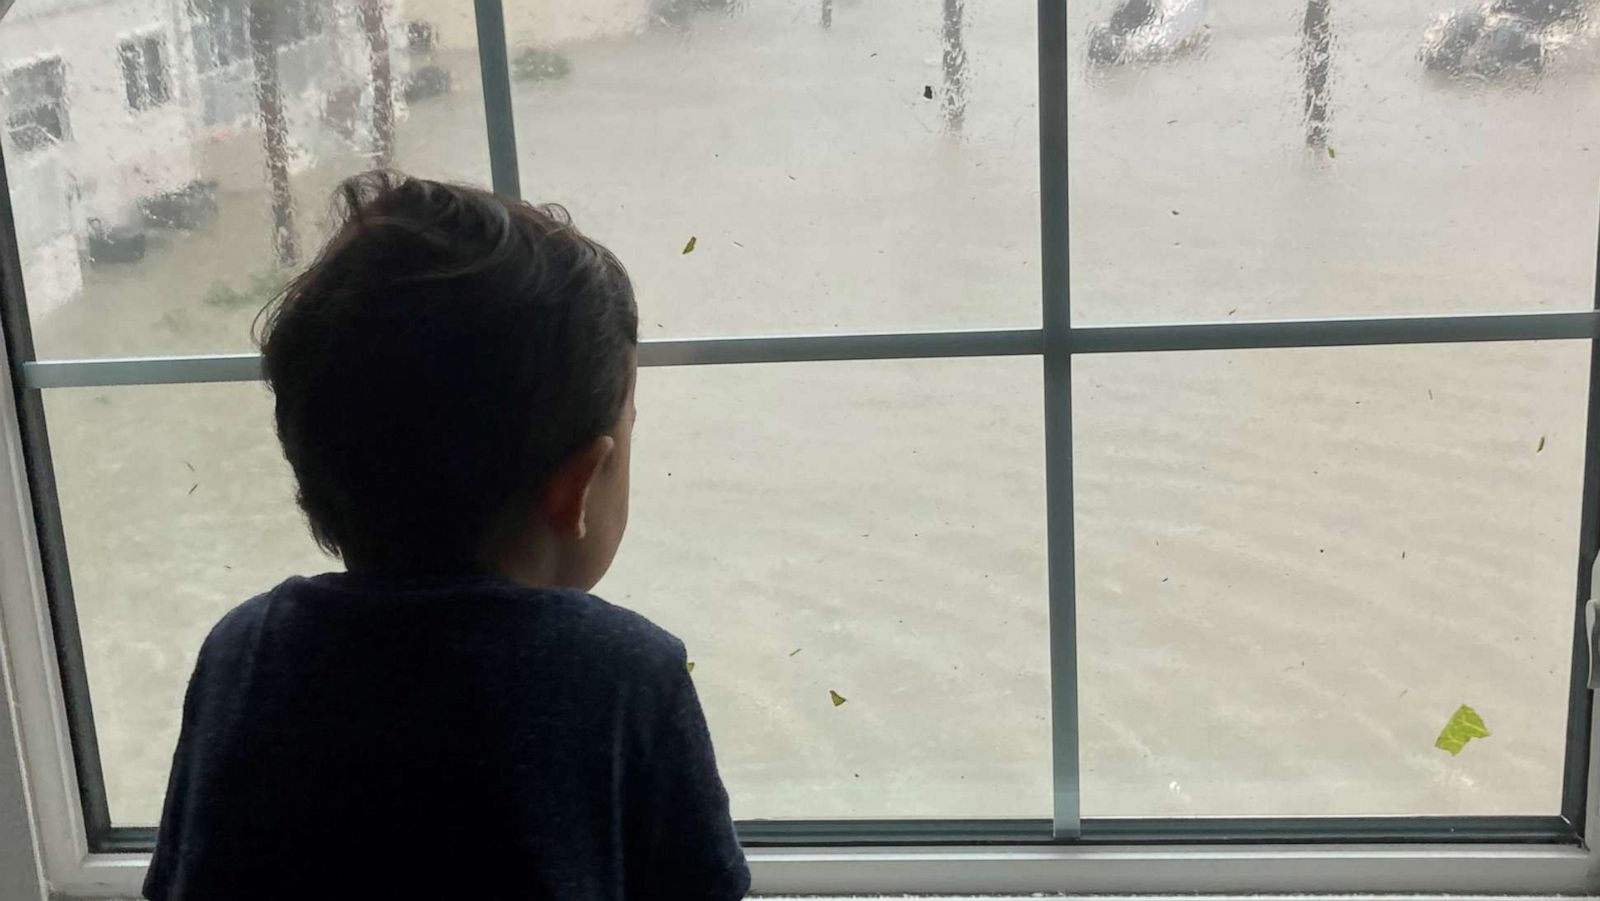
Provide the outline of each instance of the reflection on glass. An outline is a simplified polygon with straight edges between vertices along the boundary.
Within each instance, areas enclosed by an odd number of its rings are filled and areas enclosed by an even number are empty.
[[[339,178],[374,165],[392,165],[434,177],[487,181],[487,162],[471,3],[466,0],[297,0],[91,1],[18,0],[0,23],[0,130],[38,353],[44,357],[233,352],[249,347],[249,323],[265,298],[321,242],[328,191]]]
[[[1596,222],[1593,186],[1600,177],[1600,24],[1587,0],[1101,0],[1069,4],[1069,140],[1074,317],[1084,321],[1226,320],[1323,316],[1577,309],[1592,305]]]
[[[966,360],[907,363],[814,364],[643,371],[639,385],[632,522],[619,561],[597,593],[651,617],[687,642],[739,817],[1048,816],[1050,800],[1046,606],[1044,601],[1041,415],[1037,360]],[[156,823],[188,676],[201,638],[224,611],[289,575],[337,568],[307,538],[271,428],[270,399],[260,384],[51,390],[45,400],[112,818],[124,826]]]
[[[1150,354],[1079,358],[1074,373],[1077,568],[1085,814],[1090,816],[1553,815],[1559,812],[1572,639],[1588,349],[1584,342]],[[1463,703],[1477,709],[1493,734],[1451,756],[1433,746],[1442,728]]]
[[[648,337],[1033,325],[1039,322],[1036,28],[1033,4],[987,0],[761,0],[593,0],[583,3],[506,4],[523,188],[527,196],[570,205],[579,223],[616,249],[652,302],[645,325]]]

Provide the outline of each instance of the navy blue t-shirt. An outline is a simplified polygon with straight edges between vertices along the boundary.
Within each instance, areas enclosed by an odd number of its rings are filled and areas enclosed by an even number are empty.
[[[357,899],[739,899],[749,890],[749,879],[681,642],[642,617],[579,591],[529,589],[490,577],[402,581],[338,574],[291,580],[229,612],[205,640],[189,686],[157,846],[144,889],[153,901]]]

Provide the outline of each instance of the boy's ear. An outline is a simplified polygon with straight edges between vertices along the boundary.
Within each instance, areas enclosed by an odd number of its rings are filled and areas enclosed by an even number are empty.
[[[615,439],[609,435],[602,435],[573,453],[557,467],[547,483],[542,502],[544,515],[551,528],[564,537],[582,539],[586,533],[586,508],[591,486],[615,449]]]

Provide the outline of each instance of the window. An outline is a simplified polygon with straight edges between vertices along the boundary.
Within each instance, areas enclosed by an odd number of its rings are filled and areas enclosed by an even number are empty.
[[[196,57],[201,71],[207,71],[228,66],[248,58],[250,53],[248,5],[244,0],[209,0],[194,5],[194,19],[191,32],[196,50]]]
[[[290,0],[281,5],[278,22],[280,30],[280,40],[289,45],[323,33],[325,26],[323,5],[313,0]]]
[[[47,58],[14,69],[5,74],[3,81],[3,95],[7,134],[13,147],[23,153],[61,143],[69,137],[64,68],[59,58]]]
[[[221,612],[288,574],[333,567],[304,534],[247,337],[254,312],[323,237],[315,210],[338,177],[379,163],[560,203],[627,262],[640,288],[642,337],[633,529],[600,594],[644,613],[686,639],[762,892],[1593,892],[1591,719],[1581,615],[1600,538],[1600,434],[1595,385],[1600,98],[1580,16],[1510,4],[1480,19],[1409,0],[1162,2],[592,0],[541,6],[425,0],[383,6],[385,34],[427,35],[425,55],[375,33],[370,16],[309,14],[319,35],[269,73],[227,65],[249,52],[251,1],[171,11],[214,91],[237,87],[259,129],[211,130],[184,116],[186,156],[133,135],[99,150],[92,202],[105,222],[130,222],[147,194],[178,197],[209,183],[215,214],[155,236],[137,261],[86,264],[74,296],[46,311],[61,260],[16,244],[0,215],[5,333],[18,414],[7,426],[30,515],[0,535],[0,588],[14,668],[48,674],[25,692],[24,723],[56,884],[101,894],[134,885],[152,836],[195,648]],[[129,104],[159,71],[163,102],[189,104],[182,65],[137,42],[123,57]],[[352,84],[372,128],[329,124],[320,99]],[[1462,706],[1488,727],[1454,755],[1434,742]],[[30,173],[5,160],[12,204]],[[0,51],[23,38],[0,18]]]
[[[124,41],[118,46],[124,87],[129,110],[141,111],[163,104],[169,99],[168,75],[164,58],[162,38],[152,35]]]
[[[193,38],[199,67],[204,73],[248,59],[251,53],[251,17],[252,3],[247,0],[198,0],[192,4],[190,31]],[[274,37],[272,42],[279,48],[295,44],[325,32],[324,9],[320,4],[306,0],[292,0],[267,7],[256,5],[262,12],[261,22]]]

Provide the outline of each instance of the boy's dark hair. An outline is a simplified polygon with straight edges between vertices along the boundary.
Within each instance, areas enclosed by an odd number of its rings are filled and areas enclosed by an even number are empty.
[[[486,191],[379,171],[349,178],[335,192],[337,230],[318,258],[263,310],[259,337],[267,382],[274,394],[277,433],[298,483],[298,498],[318,544],[358,568],[405,571],[474,567],[518,503],[525,507],[563,458],[615,427],[627,394],[637,338],[637,312],[629,276],[614,254],[576,230],[564,208],[507,201]]]

